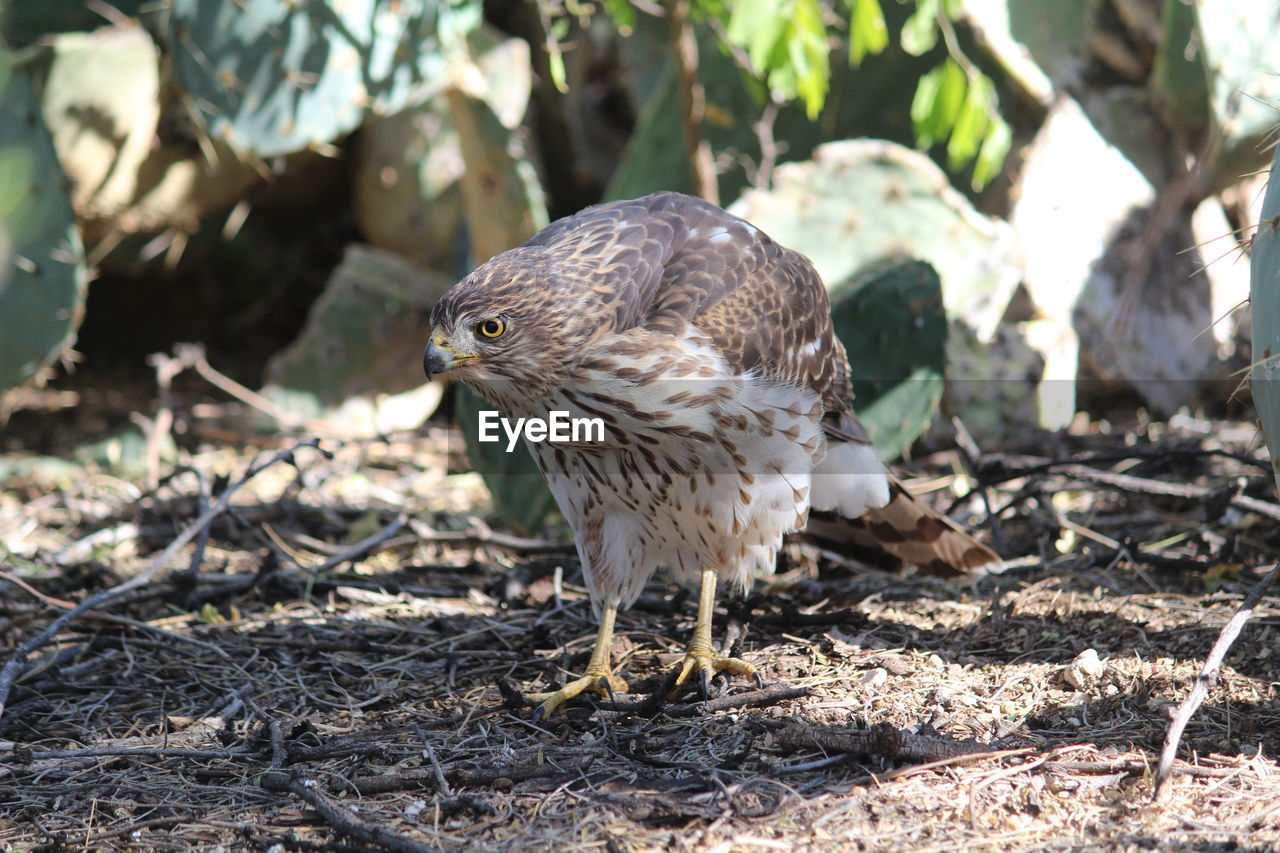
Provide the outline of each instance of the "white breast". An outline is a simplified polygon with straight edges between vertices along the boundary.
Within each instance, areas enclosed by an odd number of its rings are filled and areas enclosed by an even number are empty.
[[[756,572],[771,572],[784,534],[802,527],[809,511],[812,472],[823,456],[825,441],[820,431],[821,405],[815,393],[750,375],[735,377],[718,353],[688,336],[675,346],[625,358],[628,378],[618,378],[618,365],[605,364],[578,377],[549,405],[582,417],[606,411],[611,419],[603,446],[529,445],[565,517],[573,529],[593,602],[615,599],[624,607],[632,603],[656,568],[667,568],[681,581],[695,580],[704,568],[716,568],[721,579],[745,587]]]

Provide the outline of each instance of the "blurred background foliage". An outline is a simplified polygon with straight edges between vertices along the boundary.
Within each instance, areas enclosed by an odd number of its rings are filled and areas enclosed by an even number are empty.
[[[5,452],[67,454],[56,431],[38,426],[51,410],[111,401],[75,424],[84,443],[129,429],[130,389],[155,387],[148,355],[198,340],[219,372],[260,394],[252,429],[306,426],[349,435],[415,427],[438,409],[470,410],[420,380],[426,316],[438,294],[476,265],[586,204],[672,188],[724,204],[814,260],[831,290],[837,323],[861,378],[859,400],[883,456],[908,450],[944,410],[958,414],[981,443],[1140,406],[1161,417],[1188,407],[1226,407],[1233,373],[1250,364],[1247,248],[1265,183],[1266,144],[1280,98],[1280,4],[1270,0],[253,0],[7,0],[0,16],[0,417],[7,418]],[[528,493],[528,459],[489,458],[472,445],[504,516],[531,530],[545,517],[545,501]]]

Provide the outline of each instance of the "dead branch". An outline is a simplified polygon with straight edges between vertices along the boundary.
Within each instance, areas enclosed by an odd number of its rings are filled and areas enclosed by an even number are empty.
[[[129,580],[90,596],[75,607],[54,619],[43,629],[13,651],[8,660],[0,670],[0,719],[2,719],[8,696],[16,679],[28,668],[28,659],[30,655],[57,635],[67,624],[91,611],[149,583],[175,554],[229,507],[231,498],[239,489],[264,470],[283,460],[293,460],[295,452],[304,447],[311,447],[325,453],[318,446],[318,439],[309,439],[277,453],[264,462],[252,464],[241,478],[225,490],[217,501],[185,528],[150,564],[144,571]]]
[[[1150,769],[1150,764],[1143,760],[1133,759],[1118,759],[1099,761],[1047,761],[1038,766],[1046,771],[1067,774],[1109,774],[1120,773],[1133,776],[1145,775]],[[1216,768],[1179,764],[1171,768],[1171,774],[1189,776],[1195,778],[1226,778],[1239,774],[1239,768]]]
[[[839,752],[878,756],[897,760],[929,762],[986,757],[997,753],[987,745],[971,740],[959,741],[932,735],[915,734],[897,729],[888,724],[880,724],[864,730],[840,730],[817,726],[792,720],[773,733],[774,739],[782,745],[795,748],[819,749],[828,752]],[[997,751],[1002,755],[1008,751]]]
[[[445,771],[445,778],[454,785],[462,787],[490,787],[503,780],[513,783],[537,779],[566,777],[566,779],[575,777],[595,760],[592,755],[568,761],[548,762],[537,764],[504,766],[487,768],[451,767]],[[439,781],[434,768],[417,768],[401,772],[372,776],[357,776],[347,782],[360,794],[370,794],[409,789],[438,789]]]
[[[1234,643],[1256,606],[1280,573],[1280,562],[1272,569],[1249,593],[1225,625],[1206,659],[1205,664],[1190,693],[1183,701],[1171,720],[1164,742],[1157,771],[1154,795],[1158,800],[1167,790],[1166,785],[1170,777],[1175,756],[1185,727],[1218,680],[1225,655]]]
[[[666,4],[668,27],[672,41],[682,110],[681,117],[686,146],[696,195],[715,204],[719,203],[718,187],[711,148],[703,133],[702,126],[705,109],[705,89],[698,75],[698,47],[695,33],[689,18],[689,0],[669,0]]]
[[[294,414],[282,408],[269,399],[214,369],[207,359],[203,345],[199,344],[179,344],[174,347],[175,357],[211,384],[231,396],[271,417],[288,429],[303,426],[305,421]]]
[[[469,545],[487,545],[525,554],[549,553],[571,553],[575,550],[572,542],[527,538],[493,531],[477,519],[472,526],[477,529],[464,531],[436,531],[420,520],[412,519],[408,525],[420,539],[431,542],[464,544]]]
[[[74,761],[93,760],[109,757],[128,758],[132,757],[154,759],[163,758],[212,759],[231,759],[245,754],[245,750],[231,749],[212,750],[169,747],[112,747],[94,748],[51,750],[24,753],[23,761]]]
[[[346,562],[359,560],[372,551],[383,542],[393,536],[404,526],[408,519],[407,515],[401,513],[388,525],[375,533],[315,566],[306,568],[313,576],[322,574]]]
[[[721,711],[744,707],[768,705],[787,700],[809,696],[812,692],[810,688],[781,683],[775,683],[763,688],[742,693],[727,695],[704,701],[672,705],[664,709],[665,715],[678,718],[704,716]]]
[[[441,848],[410,839],[385,827],[365,821],[350,810],[342,806],[320,792],[314,780],[295,778],[289,778],[286,788],[316,810],[325,821],[339,833],[370,844],[375,844],[389,850],[407,853],[439,853]]]
[[[1210,500],[1231,490],[1187,483],[1173,483],[1087,467],[1076,461],[1046,461],[1023,469],[1005,473],[988,481],[1007,480],[1042,472],[1054,471],[1067,476],[1138,494],[1167,496],[1191,500]],[[1280,505],[1233,492],[1228,501],[1231,506],[1275,520],[1280,520]]]
[[[267,724],[272,756],[271,771],[261,777],[261,785],[268,790],[289,792],[306,802],[336,831],[349,837],[390,850],[411,853],[437,853],[440,848],[408,838],[385,827],[366,821],[320,792],[316,780],[290,775],[282,770],[289,758],[282,721],[272,716]]]
[[[772,704],[794,698],[802,698],[813,693],[808,687],[799,687],[784,683],[776,683],[754,690],[693,702],[666,705],[667,698],[674,687],[677,671],[673,669],[662,679],[648,696],[638,701],[621,701],[615,696],[611,702],[600,706],[603,712],[648,716],[661,712],[670,718],[686,718],[708,716],[716,712],[738,708]]]
[[[812,689],[783,683],[775,683],[759,689],[696,702],[665,705],[666,697],[673,686],[676,673],[673,669],[653,692],[639,700],[621,700],[615,695],[612,700],[598,704],[598,710],[611,713],[650,715],[660,711],[667,716],[677,718],[705,716],[721,711],[750,706],[766,705],[810,695]],[[510,710],[531,707],[539,703],[512,687],[504,679],[499,679],[498,685],[504,699],[503,708]],[[481,709],[482,712],[495,709]]]

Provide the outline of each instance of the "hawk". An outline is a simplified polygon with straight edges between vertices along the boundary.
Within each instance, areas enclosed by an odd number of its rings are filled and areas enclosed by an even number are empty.
[[[677,690],[696,672],[705,694],[711,674],[726,672],[758,677],[750,663],[716,654],[710,639],[716,588],[722,581],[745,589],[756,573],[771,573],[785,534],[810,527],[822,540],[873,546],[928,573],[972,579],[995,567],[996,554],[904,491],[878,458],[852,408],[849,362],[833,328],[827,292],[812,263],[736,216],[700,199],[668,192],[591,207],[548,226],[523,245],[490,259],[447,292],[433,309],[424,365],[428,378],[448,371],[511,418],[547,418],[553,412],[600,419],[606,426],[604,441],[527,442],[573,535],[600,630],[584,675],[549,694],[537,694],[539,719],[584,692],[624,691],[626,683],[612,672],[610,649],[617,611],[631,606],[654,571],[664,567],[682,582],[701,581],[696,627],[677,678]]]

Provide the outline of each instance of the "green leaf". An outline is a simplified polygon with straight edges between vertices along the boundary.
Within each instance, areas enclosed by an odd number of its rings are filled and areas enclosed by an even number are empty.
[[[771,0],[742,0],[733,6],[726,32],[726,36],[730,43],[747,49],[750,60],[757,71],[763,74],[768,70],[766,63],[774,45],[782,39],[785,22],[779,11],[780,4]]]
[[[933,48],[937,41],[937,19],[940,12],[940,0],[917,0],[917,9],[904,24],[900,34],[900,43],[904,51],[913,56],[920,56]]]
[[[920,79],[911,110],[917,144],[924,148],[928,148],[948,137],[954,127],[966,98],[968,83],[965,73],[954,60],[949,59]]]
[[[613,21],[622,36],[629,36],[634,28],[636,19],[635,8],[629,0],[601,0],[601,5]]]
[[[974,167],[971,184],[974,191],[980,191],[993,178],[999,174],[1011,146],[1011,128],[1000,116],[995,115],[982,142]]]
[[[930,147],[937,138],[937,127],[932,120],[940,89],[944,71],[943,66],[938,66],[924,75],[918,80],[910,111],[917,142],[922,147]]]
[[[867,55],[879,55],[888,45],[888,33],[883,13],[878,0],[852,0],[850,27],[849,62],[856,68]]]
[[[829,48],[819,0],[744,0],[733,5],[726,36],[730,43],[746,49],[753,67],[765,80],[770,89],[785,100],[802,99],[810,118],[816,117],[824,104],[829,85]]]
[[[552,22],[548,37],[549,43],[547,53],[549,68],[553,84],[557,91],[564,93],[568,92],[567,77],[561,47],[561,43],[568,34],[571,24],[568,18],[562,17]]]
[[[961,168],[973,159],[977,152],[991,119],[994,96],[994,87],[990,80],[980,74],[971,81],[962,107],[957,117],[947,146],[948,162],[952,169]]]

